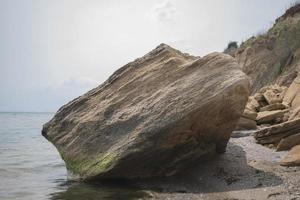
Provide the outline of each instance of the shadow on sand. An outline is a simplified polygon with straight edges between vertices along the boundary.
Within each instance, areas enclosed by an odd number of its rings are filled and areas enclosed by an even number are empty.
[[[91,200],[100,199],[126,199],[147,198],[148,193],[144,192],[144,190],[149,190],[161,193],[189,193],[200,194],[221,192],[242,190],[275,186],[282,184],[282,180],[273,173],[261,171],[252,167],[247,164],[246,155],[243,149],[239,146],[229,143],[225,154],[219,155],[213,159],[194,166],[186,171],[173,177],[154,179],[127,181],[117,181],[106,183],[89,184],[83,183],[74,183],[69,185],[66,191],[54,194],[51,196],[53,200],[71,200],[87,199]]]

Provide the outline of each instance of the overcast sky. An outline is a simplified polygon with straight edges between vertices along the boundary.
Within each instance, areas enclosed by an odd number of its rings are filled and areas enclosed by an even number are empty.
[[[0,0],[0,111],[55,111],[68,101],[105,81],[115,70],[138,57],[142,56],[161,43],[166,43],[182,51],[201,56],[214,51],[223,51],[229,41],[242,41],[251,36],[268,29],[276,18],[281,15],[294,0],[153,0],[57,0]]]

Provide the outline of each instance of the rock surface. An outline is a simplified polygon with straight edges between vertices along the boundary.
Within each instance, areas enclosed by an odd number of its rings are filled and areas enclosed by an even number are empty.
[[[278,124],[259,130],[254,133],[254,136],[258,143],[263,144],[268,144],[273,143],[277,144],[282,139],[288,136],[296,134],[300,132],[300,119],[298,119],[296,120],[290,121],[279,124]]]
[[[260,108],[260,112],[267,111],[282,110],[288,108],[287,106],[282,103],[277,103],[269,105],[268,105],[264,107]]]
[[[260,105],[256,99],[252,96],[250,97],[249,98],[249,99],[246,105],[246,109],[251,111],[256,112],[259,110],[260,106]]]
[[[280,110],[276,110],[272,111],[267,111],[259,112],[257,116],[256,120],[258,124],[269,123],[273,123],[273,121],[279,118],[282,118],[284,114],[284,111]]]
[[[246,119],[254,120],[257,125],[271,125],[283,122],[289,119],[289,111],[290,106],[282,102],[288,87],[276,85],[271,85],[263,87],[256,93],[252,96],[250,96],[248,100],[244,111],[242,116]],[[243,126],[247,128],[245,120],[240,120],[239,127]],[[250,121],[248,120],[248,124],[250,125]]]
[[[290,105],[294,109],[300,106],[300,75],[299,77],[298,75],[289,87],[283,99],[283,101],[286,105]]]
[[[300,144],[300,131],[299,133],[289,136],[286,137],[282,139],[281,140],[277,146],[277,150],[280,151],[289,150],[293,147],[299,144]]]
[[[276,148],[277,151],[289,150],[295,146],[300,144],[300,101],[300,75],[293,80],[291,85],[288,88],[275,85],[268,86],[261,89],[255,95],[254,93],[254,98],[258,101],[260,105],[269,104],[258,108],[260,112],[258,112],[256,120],[262,130],[257,131],[254,135],[258,143],[265,145],[267,145],[272,148]],[[266,125],[270,127],[265,128],[261,128]],[[284,163],[287,167],[288,162]],[[246,108],[250,107],[247,104]],[[249,105],[249,99],[248,102]]]
[[[66,163],[67,168],[84,179],[121,178],[129,178],[163,176],[172,175],[188,165],[204,157],[208,157],[216,152],[224,152],[230,135],[243,111],[249,95],[249,81],[237,63],[231,56],[219,53],[213,53],[200,59],[180,52],[166,45],[162,44],[146,55],[126,65],[114,73],[105,83],[72,101],[60,109],[51,120],[43,126],[42,134],[55,145]]]
[[[258,114],[256,113],[258,112],[251,111],[247,109],[245,109],[242,115],[242,117],[253,120],[256,120]]]
[[[250,119],[243,117],[241,117],[238,122],[236,127],[235,130],[252,130],[257,129],[257,125],[255,120]]]
[[[298,146],[294,146],[283,159],[280,163],[282,166],[300,166],[300,145],[296,145]]]
[[[292,110],[289,115],[288,118],[289,121],[294,120],[300,118],[300,107],[297,108]]]
[[[262,94],[267,103],[270,105],[278,103],[281,103],[283,99],[284,94],[282,89],[279,86],[278,89],[279,87],[278,91],[276,87],[276,89],[273,89],[274,86],[270,86],[270,88],[269,86],[267,90],[266,88],[266,91]],[[280,89],[282,90],[279,90]]]

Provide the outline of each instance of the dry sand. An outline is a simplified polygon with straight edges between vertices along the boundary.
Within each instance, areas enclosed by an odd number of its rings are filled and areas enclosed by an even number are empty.
[[[143,183],[146,190],[153,190],[148,193],[156,199],[172,199],[177,200],[193,199],[216,200],[241,200],[256,199],[260,200],[271,199],[278,199],[283,200],[300,199],[300,167],[295,167],[291,168],[281,167],[278,163],[287,152],[278,152],[260,145],[256,144],[252,136],[239,138],[232,138],[229,143],[226,153],[218,156],[213,160],[208,161],[176,177],[160,180],[151,181]]]

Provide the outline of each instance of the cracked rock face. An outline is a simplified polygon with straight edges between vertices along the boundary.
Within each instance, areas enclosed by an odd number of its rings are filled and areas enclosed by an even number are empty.
[[[118,70],[103,84],[61,107],[54,117],[43,127],[42,134],[55,145],[65,162],[68,169],[86,180],[112,178],[140,178],[159,176],[167,176],[178,172],[192,163],[201,161],[202,158],[207,158],[217,152],[224,152],[230,135],[243,111],[249,95],[249,82],[247,77],[241,70],[237,63],[231,56],[220,53],[213,53],[201,58],[184,54],[166,45],[162,44],[146,55],[126,65]]]

